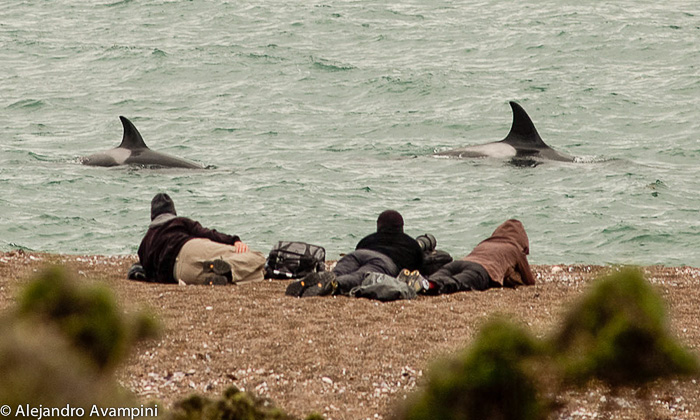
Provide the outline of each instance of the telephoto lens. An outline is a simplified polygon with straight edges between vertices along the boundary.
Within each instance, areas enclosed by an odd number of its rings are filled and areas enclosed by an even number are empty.
[[[436,238],[431,234],[426,234],[419,236],[415,239],[424,253],[428,253],[434,251],[436,247],[437,243]]]

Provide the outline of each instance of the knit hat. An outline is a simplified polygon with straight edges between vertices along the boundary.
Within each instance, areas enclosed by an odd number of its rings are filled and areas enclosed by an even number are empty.
[[[404,222],[402,217],[400,213],[394,210],[386,210],[380,214],[377,220],[377,231],[394,231],[403,232],[403,228]]]
[[[168,213],[176,215],[174,203],[168,194],[164,193],[157,193],[153,198],[151,202],[151,220],[153,220],[158,216],[162,214]]]

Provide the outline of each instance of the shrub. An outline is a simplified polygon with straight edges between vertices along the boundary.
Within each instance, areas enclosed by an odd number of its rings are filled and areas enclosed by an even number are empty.
[[[670,334],[663,301],[644,278],[640,270],[627,268],[600,279],[566,315],[561,329],[554,337],[552,341],[555,356],[561,364],[565,379],[578,384],[593,378],[599,379],[614,387],[628,385],[640,385],[658,378],[698,372],[697,360],[673,339]]]
[[[202,420],[206,419],[257,420],[293,420],[294,417],[289,416],[266,399],[258,398],[248,393],[242,392],[237,387],[230,387],[224,393],[223,397],[217,400],[213,400],[197,395],[193,395],[175,403],[169,415],[170,420]],[[322,416],[313,413],[306,420],[323,420]]]
[[[87,414],[92,405],[107,407],[133,405],[133,398],[117,384],[111,370],[105,370],[120,361],[134,340],[153,333],[155,321],[141,317],[127,318],[119,311],[111,294],[104,288],[84,285],[72,280],[61,267],[53,267],[43,272],[28,284],[19,298],[17,310],[5,314],[0,321],[0,401],[13,408],[23,406],[60,408],[64,407],[83,408]]]
[[[541,353],[538,344],[528,333],[508,322],[501,320],[492,320],[484,325],[471,348],[454,358],[446,359],[432,366],[427,386],[420,394],[416,395],[401,417],[412,420],[433,419],[540,419],[546,415],[546,408],[539,398],[534,378],[527,368],[527,360]]]
[[[102,286],[80,284],[68,275],[63,267],[56,266],[47,269],[29,284],[19,298],[18,313],[20,318],[32,320],[37,323],[46,323],[55,325],[68,340],[79,350],[89,357],[100,370],[114,367],[122,360],[133,343],[137,340],[155,335],[158,328],[153,318],[143,315],[127,317],[120,311],[110,291]]]
[[[116,384],[97,374],[90,364],[54,329],[43,326],[3,319],[0,323],[0,378],[0,401],[14,408],[24,404],[35,406],[42,404],[46,407],[63,407],[67,405],[86,408],[94,404],[104,403],[109,406],[121,400]]]

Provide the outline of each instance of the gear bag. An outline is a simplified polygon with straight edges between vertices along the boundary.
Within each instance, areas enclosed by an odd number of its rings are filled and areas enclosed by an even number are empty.
[[[325,271],[325,249],[321,246],[295,241],[279,241],[272,249],[267,258],[265,265],[265,278],[278,279],[292,279],[301,278],[312,272],[318,272]]]
[[[430,252],[425,252],[423,255],[423,264],[420,270],[421,274],[427,277],[434,273],[443,266],[453,261],[452,256],[448,252],[440,250],[433,250]]]
[[[385,302],[406,299],[415,299],[418,293],[406,283],[399,280],[395,277],[382,273],[375,273],[371,272],[365,274],[362,284],[353,288],[349,293],[349,296],[361,298],[359,297]]]

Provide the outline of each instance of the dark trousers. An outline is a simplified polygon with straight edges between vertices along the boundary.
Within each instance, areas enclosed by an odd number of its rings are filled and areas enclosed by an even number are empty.
[[[457,260],[446,264],[427,279],[437,287],[434,290],[430,289],[429,293],[440,294],[447,294],[462,291],[466,291],[477,290],[481,291],[499,285],[491,281],[490,277],[484,268],[479,264],[473,262],[461,260]]]
[[[339,260],[333,270],[338,284],[338,288],[341,293],[346,294],[353,288],[361,284],[366,273],[374,272],[387,274],[394,277],[398,275],[399,269],[393,261],[387,256],[376,251],[361,249],[347,254]]]

